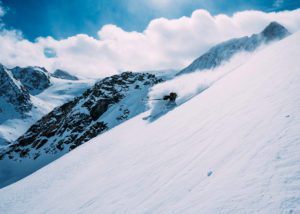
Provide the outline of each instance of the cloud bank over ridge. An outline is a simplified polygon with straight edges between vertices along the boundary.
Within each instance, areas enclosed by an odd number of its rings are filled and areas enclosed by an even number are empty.
[[[39,37],[35,42],[31,42],[22,37],[22,33],[15,30],[7,30],[3,26],[0,35],[0,45],[2,49],[0,56],[0,62],[8,66],[18,66],[37,65],[42,66],[52,71],[58,68],[67,70],[74,74],[89,77],[102,77],[126,70],[153,70],[173,68],[178,69],[182,68],[188,64],[194,59],[206,51],[212,46],[218,43],[232,38],[244,36],[259,32],[272,21],[276,21],[282,24],[292,32],[297,32],[300,28],[300,9],[292,11],[287,11],[266,13],[259,11],[246,11],[235,13],[232,17],[222,14],[214,16],[204,10],[195,10],[190,17],[183,17],[176,19],[169,19],[161,18],[152,20],[143,32],[128,32],[114,25],[106,25],[98,31],[98,38],[94,38],[84,34],[80,34],[61,40],[56,40],[51,37]],[[45,54],[45,50],[52,53],[50,58],[49,54]]]

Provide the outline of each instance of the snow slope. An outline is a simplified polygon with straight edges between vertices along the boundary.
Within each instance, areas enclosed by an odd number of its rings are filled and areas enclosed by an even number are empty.
[[[142,119],[148,112],[138,116],[87,143],[30,176],[12,185],[0,190],[0,213],[300,213],[300,131],[300,99],[299,95],[300,85],[299,57],[300,53],[300,32],[289,37],[264,49],[239,68],[226,76],[202,93],[154,122],[150,123]]]

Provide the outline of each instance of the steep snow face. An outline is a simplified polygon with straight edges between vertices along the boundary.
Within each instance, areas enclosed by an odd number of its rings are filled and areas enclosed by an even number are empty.
[[[247,52],[251,52],[255,50],[263,44],[269,43],[273,41],[282,39],[290,34],[283,26],[276,22],[272,22],[259,34],[255,34],[250,37],[244,37],[230,40],[217,45],[211,48],[209,51],[198,58],[188,66],[178,73],[177,75],[180,75],[193,72],[197,70],[213,69],[213,68],[217,67],[231,59],[234,55],[243,51]]]
[[[147,105],[147,95],[150,87],[162,81],[151,74],[124,72],[124,73],[103,79],[98,82],[91,88],[87,90],[81,95],[55,109],[31,126],[27,132],[10,145],[0,150],[0,180],[0,187],[22,178],[32,172],[91,139],[140,113],[146,111]]]
[[[30,176],[12,185],[0,190],[0,209],[2,213],[139,213],[300,213],[300,174],[299,170],[300,156],[300,116],[299,112],[300,104],[299,94],[300,88],[299,56],[300,52],[300,32],[281,41],[266,48],[241,67],[220,80],[201,94],[152,123],[142,120],[147,113],[139,116],[94,139]]]

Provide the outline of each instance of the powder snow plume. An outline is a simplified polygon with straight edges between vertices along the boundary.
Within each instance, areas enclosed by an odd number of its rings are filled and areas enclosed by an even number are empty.
[[[165,107],[166,101],[161,100],[164,96],[169,94],[174,91],[178,96],[176,100],[176,104],[180,105],[186,102],[198,94],[202,92],[208,88],[212,85],[217,81],[237,68],[249,59],[253,55],[257,52],[251,53],[242,52],[237,55],[230,60],[219,67],[212,70],[208,70],[196,71],[192,73],[179,76],[171,80],[164,82],[153,87],[149,94],[149,100],[148,104],[151,111],[151,115],[156,115],[164,111],[166,111]]]

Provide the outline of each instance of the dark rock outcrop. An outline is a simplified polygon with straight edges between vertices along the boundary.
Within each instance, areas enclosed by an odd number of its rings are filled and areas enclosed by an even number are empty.
[[[70,80],[78,80],[78,78],[76,76],[72,75],[65,71],[58,69],[52,74],[51,75],[51,76],[56,78]]]
[[[22,115],[27,112],[30,111],[33,105],[32,104],[29,93],[25,87],[18,81],[14,78],[12,72],[4,66],[0,64],[0,100],[2,103],[0,106],[0,114],[5,112],[5,108],[9,106],[15,109],[16,112]]]
[[[33,66],[23,68],[17,67],[11,69],[11,71],[15,79],[19,80],[22,84],[29,92],[30,94],[35,95],[40,93],[44,90],[50,86],[50,76],[46,69],[41,67]]]
[[[275,40],[279,40],[284,38],[289,35],[290,35],[289,31],[283,26],[279,24],[280,23],[273,21],[275,22],[272,22],[261,32],[261,36],[264,38],[265,42],[270,42]]]
[[[149,88],[162,81],[162,80],[151,74],[140,73],[124,72],[124,73],[106,78],[98,82],[91,88],[85,91],[82,96],[76,97],[71,101],[61,106],[56,108],[51,112],[42,118],[38,122],[31,126],[29,130],[14,143],[0,152],[0,159],[6,158],[14,160],[21,160],[25,158],[32,159],[37,159],[44,154],[63,154],[73,149],[103,132],[140,113],[146,110],[146,104],[142,102],[147,96]],[[135,87],[138,85],[144,87]]]

